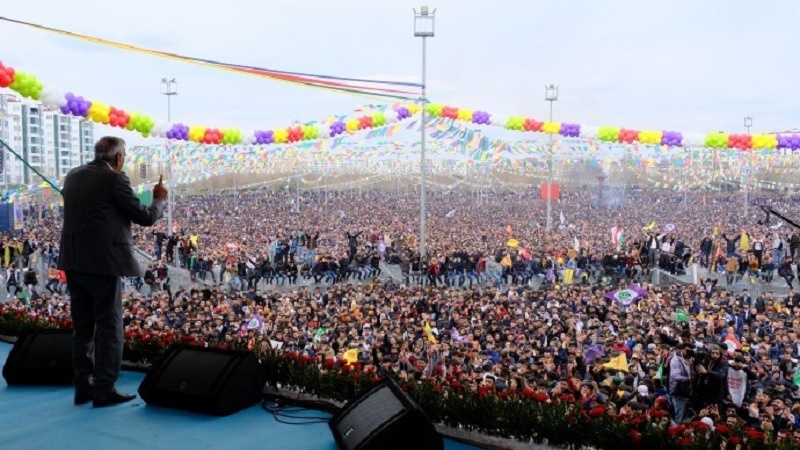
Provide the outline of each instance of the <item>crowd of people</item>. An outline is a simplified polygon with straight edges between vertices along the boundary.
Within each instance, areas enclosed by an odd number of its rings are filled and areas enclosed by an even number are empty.
[[[154,229],[137,229],[136,244],[154,258],[151,266],[123,297],[123,318],[127,334],[176,334],[212,345],[262,341],[281,351],[294,351],[322,361],[355,353],[360,367],[375,366],[409,380],[434,377],[478,390],[523,391],[552,399],[572,397],[591,410],[602,404],[610,414],[639,416],[679,423],[700,419],[800,438],[800,391],[794,381],[799,368],[800,294],[793,290],[800,234],[776,217],[767,218],[757,205],[766,205],[790,217],[800,217],[800,200],[779,194],[751,195],[750,214],[743,214],[739,193],[699,192],[677,197],[670,192],[629,188],[605,193],[617,197],[611,204],[590,189],[562,190],[549,230],[545,218],[545,204],[534,190],[505,191],[479,198],[468,191],[440,191],[429,194],[426,257],[418,254],[419,198],[412,192],[363,191],[309,192],[298,198],[281,191],[244,192],[234,195],[178,198],[171,237],[164,220]],[[58,321],[69,318],[70,306],[62,275],[50,265],[58,259],[59,210],[31,204],[24,233],[4,236],[0,249],[8,288],[17,286],[6,306]],[[649,273],[656,269],[681,274],[695,261],[710,274],[697,283],[651,284]],[[749,291],[748,284],[772,279],[774,271],[788,283],[788,294]],[[642,293],[634,303],[620,302],[611,294],[632,284]],[[29,285],[25,276],[9,285],[17,270],[48,275]],[[189,271],[188,282],[179,283],[176,271]],[[397,269],[398,279],[383,273],[388,268]]]

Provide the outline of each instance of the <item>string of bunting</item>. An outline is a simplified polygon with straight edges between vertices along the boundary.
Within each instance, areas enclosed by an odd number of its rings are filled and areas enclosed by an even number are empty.
[[[115,48],[212,68],[304,86],[336,92],[384,99],[405,100],[415,99],[419,97],[419,92],[385,87],[390,86],[421,88],[421,84],[410,82],[354,78],[276,70],[261,67],[223,62],[202,58],[193,57],[155,50],[63,30],[5,17],[0,17],[0,21],[21,25],[75,39]]]

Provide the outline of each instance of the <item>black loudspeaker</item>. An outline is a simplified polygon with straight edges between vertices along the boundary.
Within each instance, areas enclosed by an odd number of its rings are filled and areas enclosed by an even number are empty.
[[[444,446],[443,439],[436,431],[433,425],[414,401],[391,379],[387,379],[374,387],[359,398],[348,404],[330,420],[329,425],[340,450],[379,450],[399,448],[416,448],[428,450],[442,450]]]
[[[3,369],[3,376],[9,386],[18,385],[72,385],[74,377],[72,358],[72,330],[43,330],[20,336],[9,354]]]
[[[170,352],[147,373],[138,390],[139,395],[146,403],[161,406],[220,416],[229,415],[260,402],[265,382],[263,371],[259,362],[252,352],[186,347],[178,347]]]

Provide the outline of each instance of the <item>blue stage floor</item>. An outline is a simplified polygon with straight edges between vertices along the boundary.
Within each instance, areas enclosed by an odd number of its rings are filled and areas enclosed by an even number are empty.
[[[279,423],[258,405],[228,417],[219,418],[170,409],[148,406],[139,398],[130,403],[102,409],[93,409],[90,404],[79,407],[72,405],[73,390],[68,387],[8,387],[0,376],[0,449],[80,449],[84,450],[135,449],[260,449],[333,450],[337,449],[326,423],[293,426]],[[144,374],[131,372],[123,372],[117,386],[123,392],[136,392]],[[446,440],[446,450],[469,450],[478,448]],[[0,343],[0,361],[4,364],[12,345]],[[317,411],[305,411],[309,416],[325,415]]]

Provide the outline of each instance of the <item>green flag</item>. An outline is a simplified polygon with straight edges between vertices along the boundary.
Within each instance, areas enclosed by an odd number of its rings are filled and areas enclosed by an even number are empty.
[[[690,317],[688,313],[682,309],[677,309],[676,314],[676,320],[678,323],[682,322],[689,323],[690,321]]]
[[[659,366],[656,375],[656,379],[662,380],[663,378],[663,372],[664,366],[663,361]]]
[[[318,328],[313,339],[313,342],[319,342],[320,338],[327,332],[327,328],[321,327],[319,328]]]
[[[152,191],[141,191],[136,194],[136,195],[139,200],[143,205],[148,206],[152,203]]]
[[[800,386],[800,371],[798,371],[795,375],[793,379],[794,384]]]

